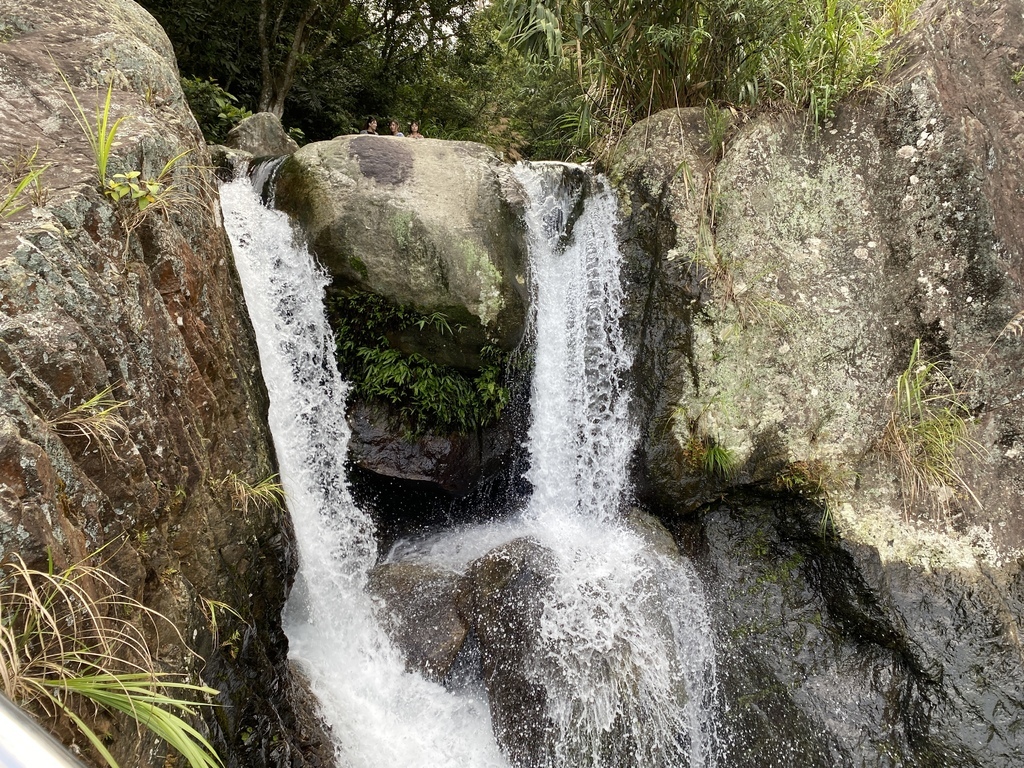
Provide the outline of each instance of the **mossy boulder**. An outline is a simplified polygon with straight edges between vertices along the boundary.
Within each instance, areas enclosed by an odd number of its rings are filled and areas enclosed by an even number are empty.
[[[526,314],[525,255],[519,218],[517,187],[500,161],[486,146],[470,143],[360,135],[309,144],[290,157],[279,172],[276,203],[300,224],[317,256],[335,278],[335,286],[369,292],[425,314],[444,313],[461,346],[477,351],[487,343],[510,351],[522,336]],[[436,340],[428,332],[418,347],[413,333],[404,342],[429,358],[438,352]]]
[[[1004,562],[1024,538],[1024,445],[1024,408],[1019,385],[1024,349],[1017,331],[1024,300],[1020,196],[1011,192],[1024,176],[1020,156],[998,149],[1013,144],[1022,119],[1014,103],[1013,60],[1001,59],[1005,77],[990,76],[985,51],[964,50],[955,62],[942,50],[965,23],[989,30],[1003,52],[1024,42],[1022,19],[1001,8],[957,3],[933,7],[934,18],[907,45],[914,52],[883,95],[842,106],[834,122],[814,127],[798,114],[764,114],[734,127],[721,160],[708,155],[706,126],[699,111],[670,111],[634,127],[610,172],[621,185],[629,218],[626,229],[634,334],[641,347],[638,381],[648,415],[643,446],[647,496],[667,509],[694,510],[731,486],[824,485],[847,531],[872,542],[915,539],[903,525],[905,516],[944,523],[955,517],[969,534],[992,542]],[[883,449],[898,376],[908,368],[918,339],[921,359],[934,362],[953,384],[977,447],[960,452],[963,482],[913,493]],[[982,112],[975,117],[964,95],[976,87],[961,68],[987,80]],[[730,459],[730,468],[706,459],[712,446]]]

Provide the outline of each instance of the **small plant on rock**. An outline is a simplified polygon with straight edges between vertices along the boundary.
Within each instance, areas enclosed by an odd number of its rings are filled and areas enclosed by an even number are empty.
[[[948,377],[932,362],[920,359],[920,339],[916,339],[907,368],[899,376],[891,396],[891,412],[879,444],[882,455],[890,460],[898,472],[908,509],[920,495],[931,493],[938,496],[937,509],[943,510],[948,507],[947,496],[968,496],[981,506],[966,480],[960,457],[962,452],[978,454],[982,448],[970,435],[971,417],[967,405]]]
[[[820,531],[823,536],[836,531],[834,512],[839,496],[849,488],[853,474],[850,470],[836,468],[822,460],[815,459],[807,461],[795,461],[787,465],[773,480],[775,489],[799,496],[820,505],[822,513],[819,526]]]
[[[236,473],[230,472],[217,485],[229,489],[236,509],[240,509],[246,516],[252,510],[260,511],[283,505],[285,500],[284,490],[276,474],[264,478],[254,483],[250,483]]]
[[[63,81],[74,104],[74,108],[68,105],[75,119],[90,145],[97,167],[100,189],[106,191],[107,183],[107,166],[118,129],[125,118],[121,117],[111,122],[111,104],[113,89],[113,80],[109,83],[105,98],[101,104],[98,100],[94,118],[90,119],[78,99],[67,77],[58,70],[60,76]]]
[[[170,179],[171,172],[191,150],[187,150],[169,160],[155,178],[143,178],[141,171],[135,170],[108,175],[108,166],[118,130],[125,117],[111,119],[111,105],[113,90],[113,80],[109,83],[105,97],[101,103],[98,98],[94,117],[90,118],[76,96],[66,76],[58,70],[75,106],[68,105],[77,123],[88,141],[96,163],[100,190],[115,203],[131,203],[121,216],[126,238],[140,225],[146,213],[158,208],[169,209],[173,207]]]
[[[118,412],[131,402],[118,400],[113,396],[113,385],[105,388],[92,397],[62,413],[48,417],[45,421],[50,428],[62,437],[83,438],[89,446],[94,444],[103,458],[111,458],[116,454],[115,444],[124,440],[128,435],[128,426]]]
[[[25,156],[15,158],[9,163],[5,164],[5,169],[10,178],[0,193],[0,220],[6,219],[24,208],[24,205],[17,205],[18,201],[24,196],[28,196],[34,205],[42,205],[45,201],[45,189],[42,185],[40,179],[43,173],[49,166],[39,166],[36,162],[39,147],[37,147]]]
[[[736,474],[739,468],[739,461],[734,451],[719,443],[707,435],[691,434],[684,447],[684,459],[692,466],[698,469],[707,477],[727,481],[732,479]]]

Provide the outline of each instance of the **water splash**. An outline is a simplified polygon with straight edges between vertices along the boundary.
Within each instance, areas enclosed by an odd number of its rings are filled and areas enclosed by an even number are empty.
[[[350,433],[344,416],[347,387],[335,365],[333,336],[325,318],[322,299],[328,280],[305,248],[296,243],[286,215],[264,207],[249,180],[240,178],[220,188],[224,218],[258,342],[263,373],[271,400],[269,417],[299,551],[300,569],[285,617],[291,657],[306,669],[332,732],[341,764],[358,768],[499,768],[507,765],[491,735],[486,703],[470,689],[456,694],[405,671],[403,659],[375,620],[373,603],[364,591],[367,573],[377,557],[372,522],[352,501],[343,470]]]
[[[517,167],[516,173],[530,201],[527,217],[536,330],[528,479],[534,488],[525,512],[514,521],[464,528],[422,541],[401,543],[389,557],[425,561],[463,572],[472,561],[514,538],[531,537],[552,553],[557,567],[545,592],[536,653],[524,663],[526,674],[545,691],[545,718],[551,739],[529,757],[531,768],[680,768],[715,768],[717,745],[713,712],[716,693],[715,658],[710,621],[700,583],[689,561],[679,556],[671,543],[630,512],[627,464],[637,440],[625,378],[633,359],[621,329],[623,298],[616,233],[617,209],[614,194],[600,178],[594,180],[578,216],[582,177],[580,170],[559,163]]]

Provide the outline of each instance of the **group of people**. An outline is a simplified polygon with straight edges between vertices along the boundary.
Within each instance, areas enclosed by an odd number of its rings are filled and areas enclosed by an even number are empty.
[[[364,129],[359,132],[361,134],[379,135],[377,130],[378,124],[376,118],[370,117],[366,122]],[[391,120],[388,125],[389,129],[389,135],[400,137],[404,137],[408,134],[403,133],[399,128],[399,123],[395,120]],[[413,138],[425,138],[419,131],[419,127],[418,122],[414,121],[410,123],[408,137]]]

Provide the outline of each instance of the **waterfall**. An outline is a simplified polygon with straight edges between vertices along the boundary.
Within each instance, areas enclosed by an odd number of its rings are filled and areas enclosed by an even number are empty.
[[[352,502],[343,469],[350,433],[344,416],[347,387],[336,369],[333,337],[324,315],[323,296],[328,279],[302,244],[296,243],[286,215],[264,207],[253,185],[244,177],[221,186],[221,206],[248,308],[257,337],[262,368],[270,398],[270,422],[299,552],[300,568],[285,616],[291,658],[305,667],[332,733],[341,765],[356,768],[484,768],[506,766],[490,731],[486,702],[469,690],[457,695],[404,670],[404,660],[374,619],[372,603],[364,590],[367,571],[377,559],[371,520]]]
[[[427,562],[461,573],[492,548],[528,536],[553,555],[554,573],[546,590],[535,652],[524,672],[544,693],[543,719],[551,737],[531,760],[530,768],[716,768],[715,671],[711,628],[700,584],[692,566],[632,510],[627,465],[637,439],[625,377],[633,358],[621,330],[622,297],[614,194],[600,177],[581,185],[582,172],[557,163],[518,167],[516,173],[529,199],[528,226],[536,337],[529,450],[531,495],[514,518],[449,530],[427,538],[398,542],[388,559]],[[455,693],[404,671],[401,656],[378,626],[363,586],[377,554],[369,519],[351,500],[342,469],[349,434],[344,417],[345,386],[333,362],[333,341],[321,307],[326,279],[306,250],[296,245],[285,216],[262,206],[250,183],[240,179],[222,187],[222,204],[254,326],[271,401],[271,424],[300,551],[300,571],[286,619],[292,657],[306,666],[345,764],[366,768],[508,766],[492,737],[485,695],[478,686],[466,685]]]

